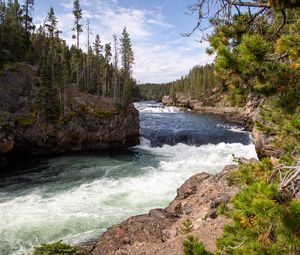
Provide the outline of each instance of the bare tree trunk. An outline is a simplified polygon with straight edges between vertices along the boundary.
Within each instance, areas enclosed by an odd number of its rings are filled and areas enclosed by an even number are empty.
[[[79,61],[77,64],[77,72],[76,85],[79,90],[79,78],[80,80],[79,71]],[[77,61],[78,61],[78,60],[77,59]]]
[[[66,88],[66,80],[64,81],[63,90],[63,116],[66,117],[66,90],[65,92]]]
[[[77,58],[78,56],[77,61],[78,61],[77,64],[77,74],[76,85],[79,90],[79,82],[80,78],[79,71],[79,32],[77,29],[77,39],[76,37],[77,41],[77,48],[78,52],[76,53],[78,54]]]
[[[107,84],[107,68],[105,67],[104,77],[104,81],[102,94],[105,98],[106,96],[107,90],[106,92]]]

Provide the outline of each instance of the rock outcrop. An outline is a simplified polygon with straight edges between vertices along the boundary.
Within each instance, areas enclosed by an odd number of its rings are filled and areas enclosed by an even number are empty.
[[[86,248],[89,255],[154,255],[152,254],[162,255],[170,254],[175,255],[182,255],[182,241],[186,238],[186,234],[181,234],[179,230],[185,220],[190,219],[193,225],[190,234],[200,239],[208,250],[213,251],[216,249],[215,244],[216,239],[221,235],[224,225],[229,222],[224,216],[217,216],[216,209],[220,203],[229,201],[232,196],[239,190],[238,187],[228,185],[226,179],[227,174],[238,167],[233,165],[231,166],[226,166],[222,172],[215,175],[210,175],[206,173],[200,173],[193,176],[184,183],[177,191],[177,195],[173,201],[164,209],[156,209],[152,210],[147,214],[132,217],[122,223],[112,226],[103,234],[98,242],[92,246]]]
[[[29,155],[60,153],[70,151],[74,151],[94,149],[103,149],[122,148],[135,145],[139,142],[139,119],[138,112],[132,104],[125,108],[121,109],[116,108],[112,99],[102,98],[85,93],[79,91],[72,86],[67,89],[66,97],[61,100],[65,100],[65,107],[63,116],[54,121],[47,121],[43,115],[43,110],[39,105],[38,99],[41,91],[35,72],[35,68],[27,64],[18,63],[3,70],[0,78],[0,155],[31,154]]]

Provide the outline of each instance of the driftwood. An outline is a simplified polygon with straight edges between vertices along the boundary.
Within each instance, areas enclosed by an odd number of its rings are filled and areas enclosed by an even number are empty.
[[[300,192],[300,163],[299,161],[293,166],[287,166],[283,164],[281,164],[273,168],[272,172],[269,178],[269,182],[273,181],[276,177],[279,177],[279,192],[288,194],[292,197],[291,198],[295,197],[298,192]]]

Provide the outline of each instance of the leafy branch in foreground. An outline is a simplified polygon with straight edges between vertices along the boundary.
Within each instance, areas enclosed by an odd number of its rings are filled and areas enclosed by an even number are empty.
[[[300,213],[300,200],[291,200],[295,196],[295,192],[299,187],[298,179],[300,175],[299,169],[300,165],[288,167],[283,164],[271,169],[266,158],[263,162],[259,162],[241,165],[238,171],[232,174],[231,179],[235,179],[236,183],[242,186],[242,190],[236,194],[232,201],[233,208],[229,214],[232,223],[225,226],[223,235],[217,242],[218,247],[221,254],[287,254],[300,251],[300,225],[295,222],[295,217],[299,217]]]

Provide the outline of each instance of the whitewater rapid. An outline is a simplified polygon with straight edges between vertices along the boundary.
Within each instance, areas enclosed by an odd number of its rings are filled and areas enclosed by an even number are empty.
[[[200,146],[196,146],[179,143],[175,145],[165,145],[158,147],[151,147],[149,142],[144,138],[142,144],[130,149],[130,156],[97,156],[66,156],[58,158],[49,159],[46,165],[51,167],[36,173],[30,173],[22,177],[29,180],[35,178],[43,178],[40,183],[29,186],[12,183],[5,188],[0,189],[0,254],[7,254],[20,255],[43,242],[50,242],[61,240],[71,243],[79,243],[96,238],[109,226],[134,215],[148,212],[151,208],[164,207],[175,197],[177,188],[193,174],[203,171],[214,174],[221,171],[224,165],[233,163],[233,154],[238,157],[257,158],[254,144],[229,143],[207,144]],[[156,104],[154,110],[147,106],[143,105],[138,107],[142,113],[177,113],[180,109],[168,108]],[[50,171],[57,171],[56,175],[49,174],[42,171]]]

